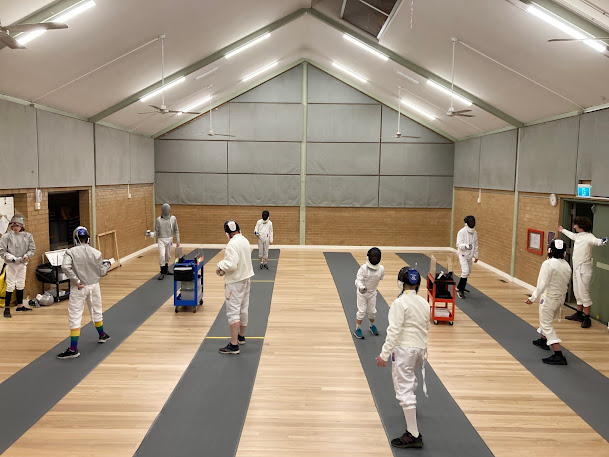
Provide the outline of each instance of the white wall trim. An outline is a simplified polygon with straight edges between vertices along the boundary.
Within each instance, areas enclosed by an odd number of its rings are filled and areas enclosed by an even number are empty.
[[[158,246],[156,243],[145,248],[141,249],[126,256],[122,258],[120,258],[120,262],[122,263],[130,260],[140,255],[141,255],[147,251]]]

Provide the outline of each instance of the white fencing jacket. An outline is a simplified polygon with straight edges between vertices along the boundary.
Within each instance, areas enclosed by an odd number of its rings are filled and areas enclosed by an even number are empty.
[[[254,274],[251,257],[251,249],[249,241],[240,233],[233,236],[229,241],[226,248],[224,259],[217,264],[218,268],[225,272],[225,284],[229,284],[245,280],[254,276]]]
[[[12,262],[14,260],[21,262],[21,257],[26,256],[31,259],[35,253],[35,245],[32,234],[28,232],[22,231],[15,233],[11,228],[9,231],[0,237],[0,257],[8,263]]]
[[[430,323],[430,306],[425,299],[417,295],[414,290],[407,290],[402,293],[392,304],[389,310],[388,317],[389,322],[386,339],[382,349],[380,356],[383,360],[387,361],[396,346],[405,347],[427,349],[427,343],[428,331]]]
[[[473,259],[478,259],[478,238],[476,230],[472,229],[466,225],[458,232],[457,239],[457,245],[458,253],[460,257],[463,255],[468,259],[475,258]]]
[[[365,287],[366,289],[366,293],[372,293],[376,292],[379,282],[384,279],[384,268],[382,265],[378,265],[379,268],[375,270],[369,267],[367,263],[364,263],[359,269],[356,277],[355,284],[358,289]]]
[[[549,299],[558,300],[564,300],[568,289],[572,271],[568,262],[563,259],[550,258],[543,262],[538,278],[536,288],[530,298],[532,302],[536,301],[538,297],[544,293]]]
[[[570,239],[575,241],[572,258],[573,266],[575,268],[583,263],[590,262],[592,258],[592,247],[597,246],[601,246],[605,244],[602,240],[595,237],[592,233],[586,232],[574,233],[568,230],[563,229],[562,233]]]
[[[81,244],[67,250],[63,257],[62,270],[68,277],[72,281],[72,285],[75,285],[79,282],[84,285],[92,285],[99,283],[100,277],[105,276],[110,265],[103,263],[101,252],[87,244]]]
[[[264,241],[268,239],[270,243],[273,243],[273,225],[269,218],[266,222],[262,219],[257,221],[255,228],[255,233],[257,233],[258,238]]]
[[[175,234],[177,244],[180,244],[180,237],[178,225],[176,217],[172,215],[167,219],[161,216],[157,217],[155,225],[155,230],[157,238],[172,238]]]

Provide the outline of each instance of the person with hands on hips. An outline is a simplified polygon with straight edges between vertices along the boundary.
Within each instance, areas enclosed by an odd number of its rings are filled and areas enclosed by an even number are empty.
[[[461,277],[457,287],[457,296],[462,299],[466,299],[465,292],[468,278],[471,272],[472,263],[478,263],[478,236],[475,229],[476,221],[474,215],[469,215],[464,218],[465,226],[458,232],[457,239],[457,250],[459,259],[461,266]]]

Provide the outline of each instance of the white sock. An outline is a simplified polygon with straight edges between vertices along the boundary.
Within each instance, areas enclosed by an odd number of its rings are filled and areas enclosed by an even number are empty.
[[[416,408],[407,409],[405,407],[403,410],[407,426],[407,429],[415,438],[419,436],[419,432],[418,427],[416,416]]]
[[[357,324],[356,322],[356,330],[361,328],[361,324]]]

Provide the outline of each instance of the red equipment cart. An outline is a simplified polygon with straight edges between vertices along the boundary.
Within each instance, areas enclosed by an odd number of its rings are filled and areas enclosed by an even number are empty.
[[[447,321],[451,326],[454,325],[455,307],[456,283],[453,279],[435,279],[431,273],[428,273],[427,280],[427,298],[431,305],[431,317],[435,326],[440,321]],[[450,290],[452,285],[452,293]]]

